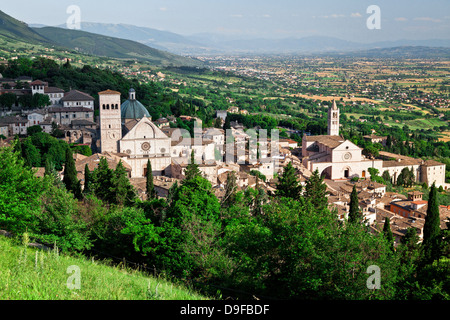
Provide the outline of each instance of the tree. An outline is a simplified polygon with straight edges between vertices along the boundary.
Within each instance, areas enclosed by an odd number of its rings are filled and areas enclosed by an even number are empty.
[[[26,165],[30,167],[41,167],[41,156],[39,151],[33,143],[30,138],[26,138],[21,147],[22,149],[22,155],[25,160]]]
[[[39,199],[43,191],[44,187],[41,179],[36,177],[32,169],[25,165],[24,159],[11,147],[6,148],[0,148],[0,229],[7,230],[12,233],[20,235],[26,231],[30,231],[34,230],[36,224],[35,217],[41,213]]]
[[[73,154],[69,147],[66,150],[66,155],[63,182],[69,192],[72,192],[77,199],[81,199],[81,188],[80,183],[77,177],[77,173],[75,165],[75,162],[73,158]]]
[[[185,171],[185,180],[190,180],[196,178],[194,177],[202,176],[200,169],[199,171],[199,166],[196,164],[194,154],[194,150],[192,150],[191,154],[191,158],[190,162],[187,167]]]
[[[356,186],[353,186],[353,189],[350,198],[349,218],[349,222],[352,223],[361,223],[363,219],[363,216],[359,206],[359,202],[358,195],[356,188]]]
[[[435,183],[434,182],[430,190],[428,203],[427,214],[425,221],[423,232],[423,242],[422,244],[424,252],[424,262],[430,263],[435,260],[439,259],[440,253],[440,245],[442,241],[441,237],[440,218],[439,206],[437,190]]]
[[[113,171],[109,167],[109,165],[105,157],[101,157],[98,167],[94,170],[93,175],[93,180],[92,189],[97,197],[101,200],[108,203],[114,203],[114,198],[112,194],[109,189],[112,185]]]
[[[58,173],[55,168],[54,164],[53,163],[49,157],[47,157],[45,161],[45,169],[44,176],[48,176],[52,180],[53,184],[59,188],[64,189],[65,189],[64,183],[61,180]]]
[[[127,175],[127,173],[122,161],[119,161],[115,171],[113,173],[111,180],[111,185],[109,189],[112,197],[112,203],[121,206],[125,205],[128,206],[135,202],[136,194],[133,186],[131,185]]]
[[[391,183],[391,177],[389,173],[390,172],[386,170],[386,171],[383,172],[382,176],[383,180],[387,183]]]
[[[222,128],[222,124],[223,122],[222,118],[218,117],[214,122],[214,128],[222,129],[220,128]]]
[[[86,195],[90,194],[92,190],[91,191],[92,187],[91,185],[92,183],[92,177],[88,164],[85,165],[84,180],[84,188],[83,193]]]
[[[154,199],[158,196],[157,195],[154,185],[153,177],[152,166],[150,161],[149,159],[147,164],[146,181],[146,190],[148,198],[149,199]]]
[[[81,218],[78,202],[74,197],[63,188],[59,188],[54,184],[52,178],[44,182],[45,186],[45,190],[41,197],[41,211],[37,218],[37,227],[31,234],[38,241],[51,244],[55,243],[61,250],[68,251],[81,251],[92,248],[92,240],[90,236],[91,231],[88,227],[88,223]]]
[[[50,135],[56,138],[60,138],[64,137],[64,131],[61,130],[58,125],[54,122],[52,122],[52,129]]]
[[[379,172],[379,170],[375,168],[369,168],[368,170],[372,180],[372,182],[374,178],[378,176]]]
[[[228,207],[234,204],[235,203],[237,187],[237,180],[236,175],[234,171],[232,171],[227,174],[227,179],[225,189],[225,194],[223,198],[221,203],[222,207]]]
[[[1,95],[0,96],[0,106],[5,107],[3,108],[11,109],[12,107],[16,102],[17,98],[15,94],[13,93],[5,93]]]
[[[30,136],[36,133],[38,133],[43,131],[41,126],[37,125],[36,126],[28,127],[27,130],[27,135]]]
[[[216,245],[219,238],[218,234],[220,231],[220,204],[217,198],[213,193],[211,183],[201,176],[196,176],[191,179],[187,180],[173,193],[170,205],[167,211],[167,216],[162,226],[162,231],[160,235],[164,240],[157,244],[154,255],[159,265],[164,267],[165,269],[173,271],[176,275],[189,276],[196,274],[201,274],[208,270],[211,263],[211,259],[220,251]],[[216,272],[212,268],[211,272]]]
[[[394,249],[394,241],[392,231],[390,225],[390,221],[389,217],[386,217],[383,230],[383,233],[386,239],[390,246],[392,246],[392,249]]]
[[[310,178],[306,181],[305,192],[304,196],[319,210],[325,209],[328,205],[328,200],[326,196],[327,194],[327,187],[324,181],[324,177],[321,177],[318,170],[315,170]]]
[[[275,193],[277,197],[286,197],[291,198],[296,200],[300,198],[301,190],[302,192],[302,187],[300,183],[297,178],[297,172],[290,161],[284,168],[283,174],[279,178],[276,188],[277,189]]]
[[[224,123],[223,128],[225,130],[231,130],[231,121],[230,116],[227,116]]]
[[[415,176],[413,170],[414,169],[408,169],[410,168],[406,167],[404,168],[403,168],[397,179],[397,185],[399,186],[410,187],[414,184],[415,180]]]

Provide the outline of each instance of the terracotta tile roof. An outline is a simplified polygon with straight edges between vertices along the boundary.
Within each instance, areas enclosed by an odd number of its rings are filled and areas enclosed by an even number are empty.
[[[383,166],[384,168],[393,167],[400,167],[416,165],[421,165],[422,161],[419,159],[401,159],[397,161],[383,161]]]
[[[97,93],[100,95],[121,95],[121,93],[117,91],[115,91],[108,89],[108,90]]]
[[[83,92],[77,90],[73,90],[65,94],[65,96],[60,100],[65,102],[68,101],[94,101],[95,99],[91,96]]]
[[[427,167],[440,166],[444,166],[445,164],[439,162],[434,160],[428,160],[426,161],[425,161],[423,165]]]
[[[44,92],[47,93],[62,93],[66,92],[62,89],[55,87],[46,87],[45,89],[44,87]]]
[[[333,149],[345,142],[345,141],[346,140],[339,136],[334,136],[325,135],[321,136],[306,136],[306,141],[311,142],[316,142],[324,145],[332,149]]]
[[[43,85],[45,86],[49,84],[46,82],[44,82],[40,80],[36,80],[30,83],[31,86],[39,85]]]

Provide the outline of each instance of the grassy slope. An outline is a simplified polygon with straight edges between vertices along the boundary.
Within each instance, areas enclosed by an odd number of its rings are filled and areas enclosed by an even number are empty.
[[[35,249],[14,245],[11,240],[0,236],[0,300],[202,300],[207,299],[185,288],[160,279],[149,277],[135,271],[111,267],[98,262],[80,258],[75,258]],[[67,285],[68,278],[74,273],[67,273],[67,267],[75,265],[81,269],[81,290],[68,290]]]
[[[72,30],[50,27],[32,29],[44,37],[61,46],[80,51],[78,52],[99,56],[123,59],[139,59],[147,61],[152,64],[156,65],[201,66],[201,62],[152,48],[140,43],[128,40],[105,36],[77,30]]]

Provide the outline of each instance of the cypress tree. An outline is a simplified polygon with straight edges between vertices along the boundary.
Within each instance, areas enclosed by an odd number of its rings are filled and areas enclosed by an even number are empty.
[[[151,161],[149,159],[147,164],[146,183],[146,188],[148,199],[155,199],[157,196],[156,189],[155,191],[154,185],[152,169]]]
[[[390,221],[389,217],[386,217],[383,230],[383,233],[386,239],[391,247],[391,249],[394,249],[394,243],[392,231],[390,225]]]
[[[77,173],[75,165],[75,161],[74,161],[72,152],[69,147],[66,150],[65,166],[63,182],[66,187],[68,191],[72,192],[76,198],[80,199],[81,197],[81,190],[80,183],[77,177]]]
[[[194,152],[192,149],[191,156],[191,161],[188,165],[185,172],[185,181],[191,180],[196,177],[198,176],[201,177],[201,170],[200,172],[199,167],[195,162]]]
[[[437,190],[434,182],[430,190],[428,203],[427,214],[425,221],[423,232],[423,241],[424,257],[426,262],[431,262],[439,258],[440,252],[440,245],[441,241],[440,237],[441,233],[440,222],[440,217]]]
[[[231,123],[230,116],[227,116],[224,123],[223,129],[226,130],[231,130]]]
[[[52,164],[51,160],[47,157],[45,161],[45,169],[44,176],[48,176],[52,174],[52,169],[54,169],[53,162]]]
[[[306,183],[305,190],[305,197],[319,210],[326,208],[328,204],[328,200],[326,196],[327,192],[327,187],[324,183],[324,177],[320,177],[318,170],[316,170]]]
[[[92,179],[91,172],[90,172],[88,164],[86,164],[85,167],[85,177],[84,190],[84,194],[89,194],[91,193],[91,189]]]
[[[353,186],[353,188],[350,199],[349,220],[350,223],[361,223],[363,219],[363,217],[359,207],[359,203],[358,194],[356,188],[356,186]]]
[[[225,189],[225,194],[221,204],[223,208],[224,207],[228,207],[233,204],[234,204],[236,195],[237,185],[237,180],[235,172],[234,173],[233,171],[228,173],[227,178]]]
[[[284,172],[279,178],[278,185],[277,183],[276,190],[275,194],[279,197],[286,197],[291,198],[297,200],[300,198],[300,194],[302,190],[302,187],[300,183],[297,179],[297,175],[296,171],[291,162],[289,162],[284,168]]]
[[[113,173],[112,180],[111,178],[112,186],[108,189],[111,193],[112,197],[112,203],[119,205],[128,205],[133,203],[136,195],[135,191],[128,178],[127,173],[122,161],[119,161],[115,171]]]
[[[94,171],[92,176],[93,178],[93,184],[91,185],[91,189],[95,194],[98,198],[109,203],[114,203],[114,197],[109,190],[112,184],[113,174],[113,170],[110,169],[107,161],[105,157],[101,157],[98,167]]]

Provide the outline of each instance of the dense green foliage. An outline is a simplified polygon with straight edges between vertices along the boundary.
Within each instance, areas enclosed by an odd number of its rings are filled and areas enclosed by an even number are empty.
[[[0,227],[18,234],[28,231],[34,237],[46,243],[55,243],[63,250],[107,257],[117,257],[137,262],[186,281],[214,295],[219,287],[228,296],[243,298],[264,297],[289,299],[449,299],[448,261],[450,249],[449,235],[433,236],[436,246],[420,245],[412,228],[398,248],[393,248],[387,220],[385,233],[371,234],[363,224],[356,191],[352,195],[349,221],[342,223],[327,209],[326,187],[317,171],[306,184],[304,196],[294,166],[288,165],[279,177],[275,195],[268,195],[258,186],[237,192],[235,177],[230,175],[226,185],[226,194],[222,202],[217,199],[209,182],[202,175],[192,158],[182,183],[171,188],[167,199],[150,198],[146,201],[139,200],[122,163],[111,169],[104,157],[92,173],[85,169],[85,192],[77,200],[62,184],[56,184],[54,169],[61,170],[68,162],[64,156],[69,149],[69,145],[41,132],[34,132],[31,136],[15,145],[16,155],[9,149],[2,149],[0,160]],[[69,65],[61,66],[52,61],[39,58],[34,60],[19,59],[0,70],[5,76],[29,75],[65,89],[75,87],[96,97],[99,91],[112,88],[121,92],[126,98],[129,88],[134,87],[141,102],[148,107],[154,119],[167,115],[195,115],[207,123],[214,119],[214,110],[225,109],[227,97],[208,89],[181,87],[179,94],[169,91],[160,83],[140,84],[115,73],[89,67],[73,68]],[[375,156],[381,149],[407,155],[448,159],[449,144],[438,142],[434,133],[418,131],[408,135],[408,130],[378,126],[376,122],[356,124],[343,119],[348,126],[343,132],[344,137],[363,147],[367,156]],[[296,139],[301,142],[300,132],[305,131],[315,134],[326,133],[325,108],[297,99],[291,103],[319,116],[311,117],[302,112],[291,112],[292,118],[280,118],[262,114],[230,115],[225,125],[229,127],[231,121],[239,121],[249,128],[273,129],[280,126],[298,131]],[[266,101],[236,95],[236,104],[254,112],[264,103],[267,112],[278,114],[287,106],[278,99]],[[368,266],[377,265],[382,271],[382,290],[369,290],[366,285]],[[381,134],[389,135],[387,146],[365,142],[363,135],[371,133],[374,128]],[[31,167],[44,166],[49,170],[44,178],[35,178]],[[406,170],[400,180],[401,188],[410,186],[413,178]],[[390,176],[371,171],[371,180],[388,182]],[[429,194],[432,209],[440,199],[433,190]],[[177,126],[192,131],[192,123],[177,122]],[[209,96],[214,103],[208,103],[195,97]]]
[[[444,231],[430,260],[424,261],[429,248],[418,243],[417,234],[412,231],[394,251],[389,230],[373,235],[362,223],[343,223],[320,201],[325,190],[319,176],[307,186],[308,197],[295,199],[281,195],[265,195],[260,188],[237,191],[231,175],[229,181],[229,198],[221,203],[215,196],[210,183],[197,174],[172,187],[168,199],[137,200],[130,185],[125,182],[127,175],[120,163],[115,169],[110,169],[104,157],[89,179],[91,193],[78,200],[61,185],[56,184],[51,173],[42,178],[37,178],[18,153],[14,153],[12,148],[2,148],[0,154],[0,227],[20,235],[26,231],[40,242],[57,245],[60,250],[104,257],[119,257],[155,268],[169,276],[181,279],[211,295],[215,295],[219,286],[223,295],[242,298],[263,297],[287,299],[449,299],[448,256],[450,251],[448,237]],[[380,290],[368,289],[366,283],[368,279],[367,269],[374,264],[381,269],[382,285]]]

